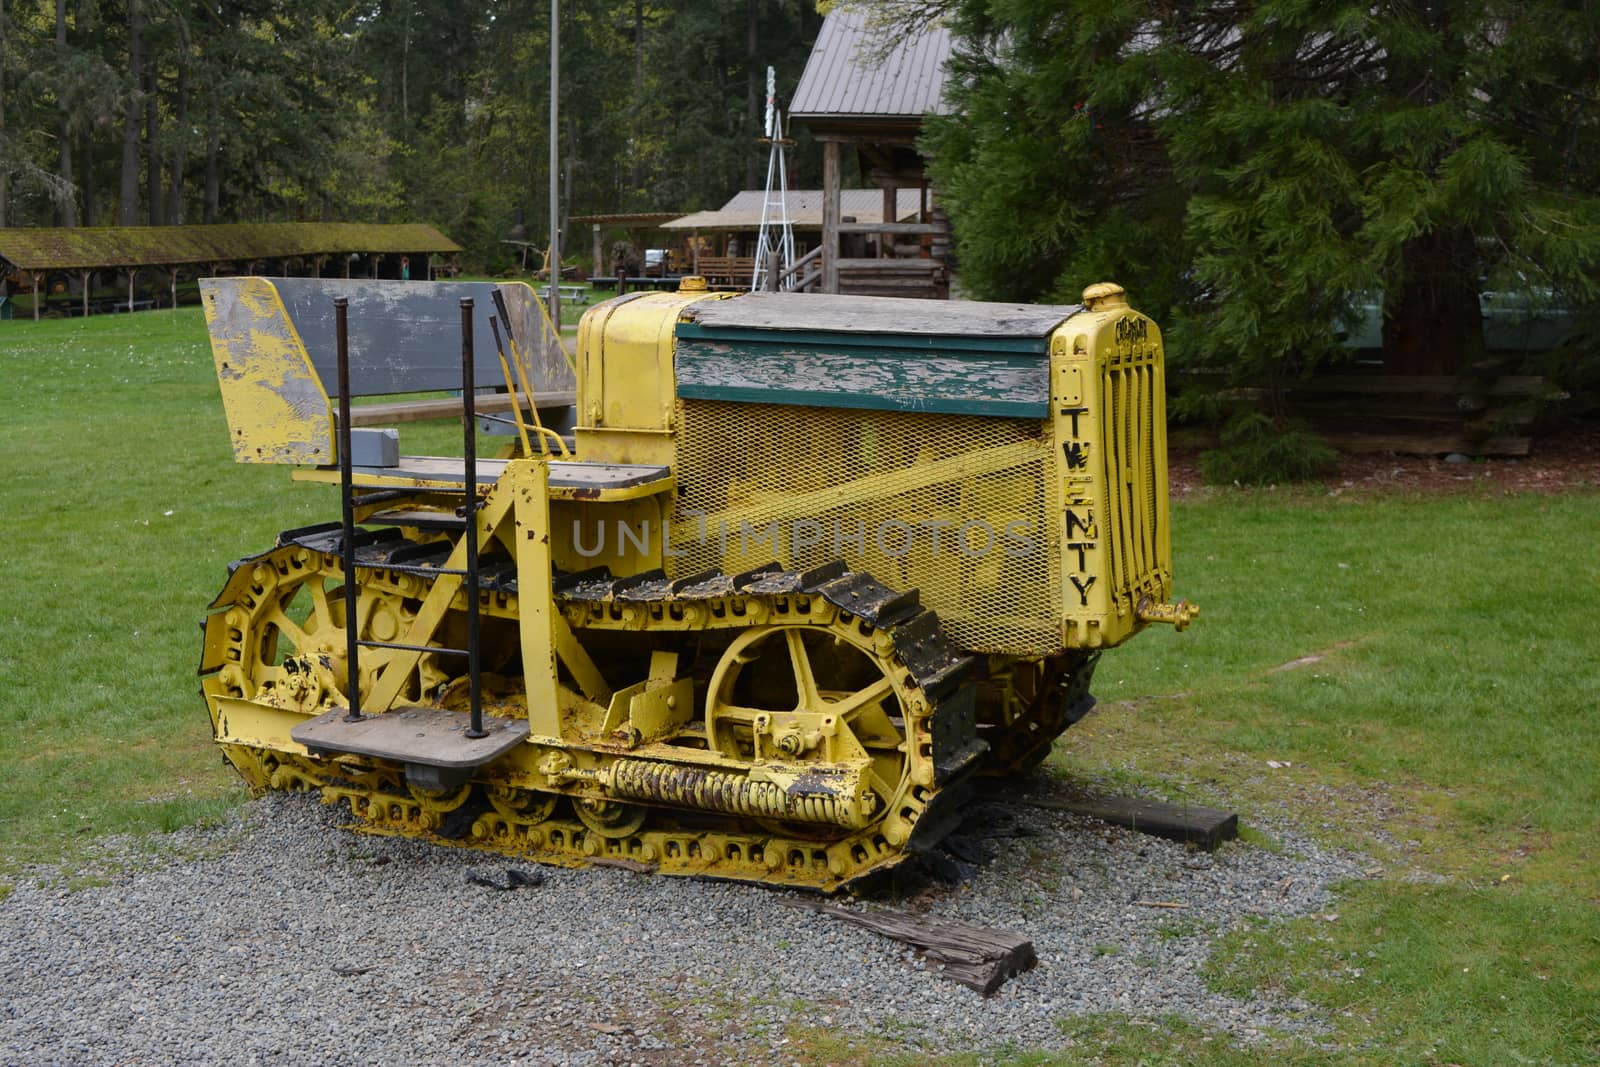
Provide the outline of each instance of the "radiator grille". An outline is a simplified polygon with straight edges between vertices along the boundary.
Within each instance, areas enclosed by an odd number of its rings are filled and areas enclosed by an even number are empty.
[[[679,511],[672,535],[678,575],[714,568],[735,571],[777,559],[787,567],[809,567],[838,557],[894,588],[920,588],[923,602],[936,609],[953,641],[966,650],[1031,655],[1049,654],[1061,648],[1061,545],[1059,493],[1048,469],[1051,448],[1044,422],[954,415],[679,400]],[[775,523],[774,543],[760,538]]]
[[[1120,353],[1105,362],[1101,382],[1104,440],[1102,451],[1107,502],[1109,579],[1119,612],[1132,609],[1142,595],[1159,601],[1165,599],[1169,580],[1170,544],[1158,500],[1165,487],[1165,423],[1162,372],[1155,348]]]

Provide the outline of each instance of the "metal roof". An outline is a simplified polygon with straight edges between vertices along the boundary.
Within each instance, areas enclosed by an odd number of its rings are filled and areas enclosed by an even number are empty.
[[[118,267],[161,266],[234,262],[350,252],[379,253],[457,253],[464,249],[432,226],[421,224],[378,225],[337,223],[260,223],[155,227],[29,228],[0,228],[0,256],[21,270],[84,269]]]
[[[572,216],[569,221],[575,223],[636,226],[651,226],[680,217],[676,212],[636,212],[634,213],[615,213]]]
[[[747,190],[737,194],[719,209],[692,213],[663,224],[665,230],[753,230],[759,228],[765,196],[764,190]],[[786,203],[791,226],[804,230],[820,230],[822,225],[823,192],[819,190],[789,190]],[[882,219],[883,202],[882,189],[844,189],[840,193],[841,216],[853,216],[859,221],[878,221]],[[914,220],[920,211],[920,189],[898,189],[896,205],[896,221]]]
[[[828,13],[791,102],[790,114],[803,120],[824,116],[916,116],[952,113],[943,98],[945,63],[951,53],[951,35],[945,27],[936,23],[921,34],[904,38],[883,52],[886,30],[873,24],[866,10],[840,7]]]

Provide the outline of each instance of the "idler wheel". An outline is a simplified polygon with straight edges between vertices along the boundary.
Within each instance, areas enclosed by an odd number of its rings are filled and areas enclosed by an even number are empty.
[[[589,830],[601,837],[612,839],[626,838],[638,831],[647,817],[648,810],[642,806],[601,799],[580,798],[574,801],[574,808],[579,818]]]

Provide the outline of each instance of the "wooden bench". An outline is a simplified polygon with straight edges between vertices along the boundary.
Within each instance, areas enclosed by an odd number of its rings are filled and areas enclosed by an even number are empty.
[[[706,278],[709,285],[714,287],[727,286],[747,289],[752,284],[755,267],[755,257],[702,256],[698,258],[697,273]]]

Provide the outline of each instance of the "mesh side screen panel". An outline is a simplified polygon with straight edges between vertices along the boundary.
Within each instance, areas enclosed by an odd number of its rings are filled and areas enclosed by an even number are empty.
[[[919,588],[923,602],[936,610],[955,644],[972,651],[1043,656],[1061,648],[1061,530],[1048,517],[1060,514],[1058,493],[1047,475],[1050,443],[1043,422],[965,416],[679,400],[679,508],[672,534],[675,573],[683,575],[714,568],[735,572],[776,560],[788,567],[811,567],[838,558],[895,589]]]

